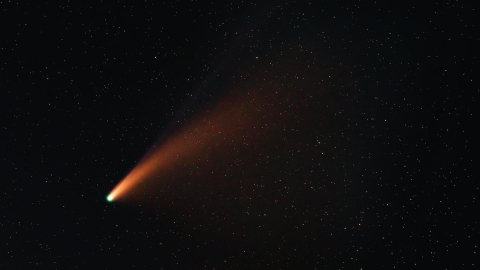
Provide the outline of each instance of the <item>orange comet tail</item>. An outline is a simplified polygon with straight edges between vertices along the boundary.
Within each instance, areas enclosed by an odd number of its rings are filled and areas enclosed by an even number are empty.
[[[240,91],[226,98],[211,110],[207,111],[202,115],[196,117],[162,144],[159,148],[152,148],[133,170],[113,189],[107,198],[108,201],[118,200],[134,193],[139,184],[154,177],[166,176],[173,170],[180,168],[185,164],[197,163],[202,160],[208,160],[207,154],[216,149],[217,153],[232,151],[239,151],[234,148],[221,148],[222,143],[245,140],[246,133],[251,137],[273,129],[265,123],[270,123],[272,127],[282,127],[275,124],[278,119],[278,111],[286,111],[284,107],[289,106],[288,96],[284,96],[281,101],[278,93],[264,90],[246,94]],[[272,106],[267,106],[273,97],[278,100],[280,105],[276,108]],[[261,110],[263,117],[257,117]]]

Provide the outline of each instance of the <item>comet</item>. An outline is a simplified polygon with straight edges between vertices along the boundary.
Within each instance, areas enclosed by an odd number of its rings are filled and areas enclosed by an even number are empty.
[[[211,154],[218,158],[217,162],[227,161],[229,156],[238,155],[239,148],[243,151],[253,151],[272,144],[274,139],[283,140],[285,139],[277,135],[285,131],[285,126],[290,121],[296,121],[289,124],[295,125],[298,121],[293,118],[284,118],[285,113],[292,104],[303,102],[304,96],[290,92],[278,92],[273,85],[273,79],[256,83],[254,91],[248,91],[237,86],[214,107],[189,119],[176,133],[171,134],[160,143],[156,143],[135,166],[113,189],[107,197],[107,201],[112,202],[137,194],[143,186],[143,192],[152,190],[149,186],[150,181],[171,181],[172,175],[176,177],[183,177],[186,168],[204,169],[208,166],[218,166],[209,162]]]

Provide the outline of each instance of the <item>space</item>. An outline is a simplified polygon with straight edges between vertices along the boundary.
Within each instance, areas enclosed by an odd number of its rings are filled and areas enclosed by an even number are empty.
[[[473,269],[478,263],[478,225],[475,202],[478,195],[477,151],[478,91],[476,80],[479,39],[473,18],[477,12],[469,1],[194,1],[65,1],[0,1],[0,95],[2,102],[2,186],[0,194],[1,269],[429,269]]]

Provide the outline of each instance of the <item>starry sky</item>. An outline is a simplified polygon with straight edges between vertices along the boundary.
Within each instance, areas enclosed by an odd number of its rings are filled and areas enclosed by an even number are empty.
[[[474,74],[479,62],[476,52],[479,42],[473,18],[477,12],[468,1],[195,1],[6,1],[0,2],[0,69],[2,179],[0,197],[1,269],[441,269],[475,268],[479,242],[475,208],[479,186],[475,169],[479,165],[474,146],[478,133],[478,88]],[[105,198],[121,181],[133,173],[137,181],[111,203]]]

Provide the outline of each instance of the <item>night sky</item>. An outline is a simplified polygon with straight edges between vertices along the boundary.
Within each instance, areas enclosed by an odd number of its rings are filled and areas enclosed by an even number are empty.
[[[460,269],[478,267],[479,226],[476,198],[479,194],[477,149],[478,103],[478,30],[472,18],[477,14],[470,1],[217,1],[93,1],[0,1],[0,70],[2,180],[0,196],[0,269]],[[136,174],[136,182],[110,203],[106,197],[128,175]]]

